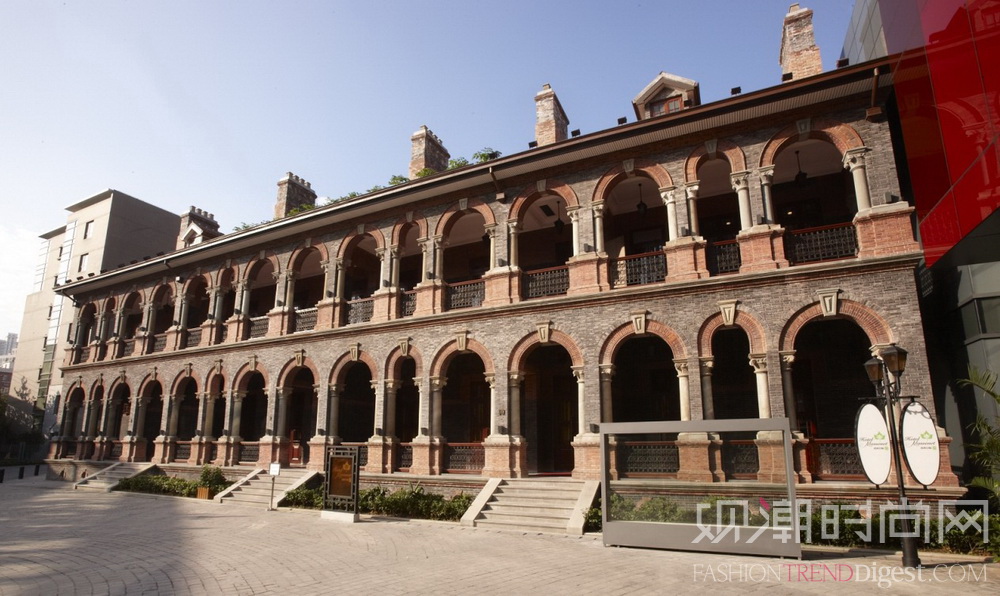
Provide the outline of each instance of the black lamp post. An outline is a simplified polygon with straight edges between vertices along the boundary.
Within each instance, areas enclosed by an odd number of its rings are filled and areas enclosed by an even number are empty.
[[[908,502],[905,490],[900,439],[897,429],[896,405],[900,397],[900,378],[906,368],[907,352],[903,349],[893,345],[880,351],[879,355],[865,362],[866,371],[870,380],[874,384],[877,396],[882,402],[888,423],[891,449],[897,476],[897,482],[901,512],[901,527],[902,562],[905,567],[921,567],[911,521],[908,515]]]

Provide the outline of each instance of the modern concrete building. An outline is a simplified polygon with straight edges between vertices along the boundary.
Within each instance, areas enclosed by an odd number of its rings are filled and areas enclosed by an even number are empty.
[[[41,430],[48,431],[54,422],[54,409],[63,390],[62,375],[58,370],[66,344],[73,338],[72,302],[54,291],[55,287],[68,283],[93,278],[107,271],[152,258],[175,249],[181,217],[116,190],[108,189],[65,208],[68,212],[66,224],[42,235],[32,292],[26,299],[12,384],[19,389],[22,378],[27,380],[27,387],[37,406],[48,413]]]

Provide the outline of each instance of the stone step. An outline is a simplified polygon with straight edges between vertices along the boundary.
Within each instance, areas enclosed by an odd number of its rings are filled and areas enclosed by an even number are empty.
[[[579,495],[581,489],[560,489],[534,488],[515,486],[500,486],[494,494],[501,495],[505,498],[526,499],[559,500],[565,500],[575,502]]]
[[[572,505],[563,506],[559,505],[528,505],[521,503],[509,502],[505,501],[503,502],[492,502],[487,504],[483,511],[483,515],[515,515],[559,517],[568,519],[574,509]]]
[[[541,523],[537,520],[518,520],[513,518],[511,519],[502,519],[476,520],[476,527],[483,528],[518,531],[546,533],[566,534],[567,530],[565,523],[551,524],[545,524]]]

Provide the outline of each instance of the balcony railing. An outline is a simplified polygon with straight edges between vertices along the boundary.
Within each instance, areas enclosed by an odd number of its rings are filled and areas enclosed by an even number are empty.
[[[122,357],[127,357],[131,356],[135,353],[136,343],[137,340],[134,338],[123,340]]]
[[[722,445],[722,465],[727,477],[735,479],[755,479],[759,468],[759,457],[757,447],[753,440],[729,440]]]
[[[617,464],[620,477],[675,477],[679,469],[679,458],[678,447],[674,441],[627,441],[617,443]]]
[[[165,351],[167,343],[167,337],[166,333],[162,333],[153,335],[153,341],[152,352],[157,353]]]
[[[192,443],[189,441],[178,441],[176,444],[174,458],[174,462],[186,462],[191,458],[192,448]]]
[[[243,442],[239,443],[238,458],[239,463],[254,463],[258,461],[260,456],[260,446],[258,442]]]
[[[374,299],[370,297],[346,301],[345,306],[346,314],[345,319],[347,324],[354,324],[368,322],[372,319],[374,303]]]
[[[445,302],[445,310],[451,310],[481,306],[485,298],[485,282],[482,280],[471,280],[471,281],[448,283],[446,287]]]
[[[480,474],[485,464],[485,452],[482,443],[447,443],[444,455],[444,469],[449,473]]]
[[[187,330],[186,348],[190,348],[197,347],[201,344],[203,333],[202,327],[195,327]]]
[[[268,329],[268,323],[269,319],[267,315],[263,315],[255,317],[250,317],[250,327],[249,338],[258,338],[266,336]]]
[[[295,309],[294,314],[294,332],[298,332],[311,331],[315,329],[318,315],[318,310],[315,306],[311,308]]]
[[[403,472],[409,472],[413,461],[413,447],[412,443],[399,443],[397,470]]]
[[[405,317],[412,316],[416,310],[417,300],[416,290],[408,290],[400,293],[400,316]]]
[[[812,439],[809,444],[810,468],[815,477],[820,480],[842,479],[841,480],[864,479],[864,471],[853,439]]]
[[[661,250],[637,255],[631,255],[609,261],[610,271],[610,284],[612,288],[618,288],[628,286],[650,284],[664,281],[667,270],[665,255]]]
[[[569,271],[568,266],[555,267],[523,272],[522,277],[522,294],[525,299],[559,295],[564,295],[568,292],[569,284]]]
[[[368,462],[368,444],[363,442],[343,442],[342,446],[352,446],[358,448],[358,465],[363,468]]]
[[[739,245],[736,239],[716,242],[709,242],[707,248],[707,266],[711,275],[719,275],[733,273],[738,273],[741,265],[741,259]]]
[[[786,231],[784,238],[785,255],[791,264],[797,264],[855,257],[858,251],[858,243],[856,230],[853,224],[851,222],[839,224],[803,229]]]
[[[123,454],[123,445],[121,441],[116,439],[113,444],[108,454],[106,455],[105,459],[110,459],[115,460],[120,458]]]

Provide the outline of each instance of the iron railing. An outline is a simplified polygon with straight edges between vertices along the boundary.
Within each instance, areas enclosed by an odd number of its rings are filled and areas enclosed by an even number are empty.
[[[174,461],[177,462],[187,462],[191,457],[192,449],[192,445],[190,441],[177,441],[175,446]]]
[[[522,296],[526,299],[567,294],[569,287],[569,267],[565,266],[554,267],[530,271],[523,271],[522,276]]]
[[[815,478],[820,480],[835,479],[864,479],[864,471],[853,439],[811,439],[810,444],[810,468]]]
[[[416,310],[417,302],[417,295],[416,290],[407,290],[400,293],[399,301],[400,300],[399,308],[401,317],[405,317],[412,316]]]
[[[727,477],[735,479],[755,479],[759,470],[759,457],[757,447],[753,440],[729,440],[722,445],[722,465]]]
[[[667,270],[665,254],[661,251],[631,255],[609,261],[610,273],[610,284],[612,288],[661,282],[665,280]]]
[[[413,461],[413,447],[412,443],[400,443],[399,447],[398,456],[397,470],[403,472],[409,472]]]
[[[853,224],[851,222],[804,229],[786,231],[784,237],[785,256],[791,264],[797,264],[855,257],[858,251],[858,243],[856,230]]]
[[[62,457],[67,458],[72,458],[76,456],[77,450],[77,443],[76,439],[71,439],[64,442],[63,452]]]
[[[122,357],[127,357],[132,356],[135,352],[137,339],[133,338],[123,340]]]
[[[738,273],[741,265],[741,259],[738,241],[734,239],[716,242],[709,242],[706,248],[707,267],[711,275],[719,275],[733,273]]]
[[[219,343],[224,343],[228,336],[228,326],[224,323],[219,327],[218,334],[218,338]]]
[[[250,327],[249,338],[258,338],[267,336],[269,317],[265,315],[254,317],[250,317]]]
[[[189,348],[197,347],[201,344],[203,333],[202,328],[198,327],[196,328],[188,329],[187,332],[186,347]]]
[[[678,447],[674,441],[624,441],[617,444],[617,464],[619,476],[623,478],[628,477],[675,477],[680,467]]]
[[[154,334],[153,339],[152,352],[157,353],[162,352],[166,350],[167,341],[167,337],[166,333],[162,333],[158,334]]]
[[[358,449],[358,465],[362,468],[368,464],[368,444],[363,442],[345,442],[341,444],[344,446],[357,447]]]
[[[238,455],[238,459],[239,463],[253,463],[258,461],[260,456],[260,446],[258,442],[242,442],[239,444]]]
[[[106,459],[119,459],[123,454],[123,443],[119,440],[115,440],[110,451],[106,457]]]
[[[482,280],[472,280],[463,282],[449,283],[446,285],[445,304],[445,310],[453,310],[457,309],[481,306],[485,298],[485,282]]]
[[[294,314],[294,332],[298,332],[311,331],[315,329],[318,315],[318,310],[315,306],[310,308],[295,309]]]
[[[345,305],[347,324],[354,324],[368,322],[372,319],[374,303],[374,299],[370,297],[347,301]]]
[[[207,453],[206,462],[213,462],[217,458],[218,454],[218,445],[214,442],[207,445]]]
[[[480,474],[485,464],[485,451],[482,443],[447,443],[444,455],[444,469],[448,473]]]

